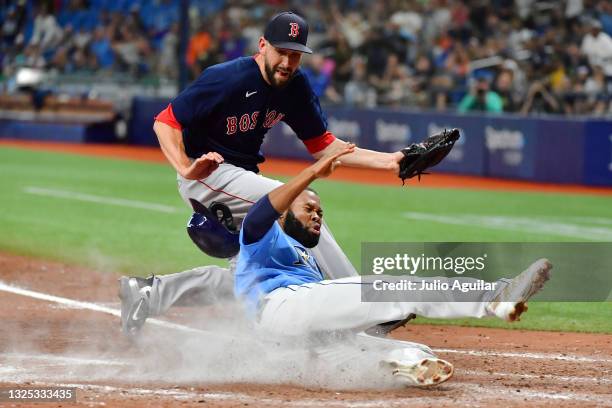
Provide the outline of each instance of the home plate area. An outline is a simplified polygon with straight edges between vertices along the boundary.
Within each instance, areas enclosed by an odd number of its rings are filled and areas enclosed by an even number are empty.
[[[319,362],[313,367],[311,352],[277,343],[264,348],[252,340],[240,321],[230,318],[236,313],[232,306],[196,307],[177,307],[167,318],[148,321],[136,341],[125,338],[119,331],[117,276],[59,263],[0,253],[0,316],[3,334],[0,338],[0,388],[76,387],[76,402],[58,402],[44,406],[111,406],[134,407],[156,406],[209,407],[241,406],[258,407],[364,407],[557,406],[612,406],[612,335],[510,330],[410,324],[393,332],[391,336],[396,339],[427,344],[443,359],[452,362],[456,372],[448,382],[431,388],[401,387],[379,381],[374,372],[358,372],[359,361],[346,365],[331,354],[319,356]],[[13,402],[7,406],[41,406],[27,401]]]

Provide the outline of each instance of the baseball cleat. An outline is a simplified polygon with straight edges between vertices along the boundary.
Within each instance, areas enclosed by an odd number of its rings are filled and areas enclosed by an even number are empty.
[[[145,279],[136,277],[121,277],[119,280],[119,297],[121,301],[121,329],[123,333],[129,336],[135,335],[140,329],[149,315],[149,299],[153,281],[153,276]]]
[[[395,361],[385,361],[384,363],[389,365],[392,369],[392,375],[409,386],[434,386],[442,383],[450,379],[454,372],[454,368],[452,364],[444,360],[432,357],[423,359],[413,364],[406,364]]]
[[[489,311],[498,317],[509,322],[519,321],[521,314],[528,310],[526,302],[535,294],[542,289],[545,282],[550,279],[550,271],[553,265],[546,259],[542,258],[530,265],[527,269],[517,276],[504,288],[488,306]]]

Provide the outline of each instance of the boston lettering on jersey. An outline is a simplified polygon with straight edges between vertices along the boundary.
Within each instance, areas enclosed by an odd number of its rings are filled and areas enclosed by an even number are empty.
[[[263,162],[264,158],[260,151],[261,145],[268,130],[281,121],[287,123],[304,143],[311,153],[318,152],[334,141],[334,135],[327,131],[327,122],[316,97],[306,77],[298,70],[289,84],[280,90],[265,83],[254,57],[244,57],[210,67],[203,72],[198,79],[176,97],[165,110],[158,115],[156,119],[182,131],[185,150],[189,157],[196,158],[210,151],[215,151],[221,154],[226,162],[258,173],[258,164]]]
[[[237,131],[244,132],[255,129],[257,125],[257,120],[259,116],[259,111],[256,111],[250,114],[246,113],[241,116],[239,121],[236,116],[227,117],[226,134],[229,135],[235,134]],[[266,113],[263,125],[264,128],[269,129],[271,128],[281,121],[285,115],[282,113],[278,113],[274,110]]]

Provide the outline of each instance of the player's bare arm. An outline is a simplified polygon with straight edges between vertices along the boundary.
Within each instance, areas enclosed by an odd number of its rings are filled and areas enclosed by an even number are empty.
[[[353,153],[349,154],[343,158],[343,164],[347,166],[386,170],[390,170],[397,175],[399,171],[399,162],[405,156],[400,152],[388,153],[359,148],[355,148]],[[343,141],[339,139],[335,139],[332,143],[322,150],[312,155],[316,160],[320,158],[342,149],[349,143]]]
[[[327,155],[323,156],[315,163],[305,169],[287,183],[271,191],[268,196],[271,204],[278,213],[282,213],[288,209],[295,198],[305,190],[308,185],[316,179],[327,177],[339,166],[344,163],[344,159],[354,153],[355,149],[355,145],[351,143],[345,143],[343,147]],[[342,162],[338,159],[344,155]]]
[[[414,177],[420,178],[429,168],[433,167],[446,157],[460,136],[460,129],[446,129],[441,132],[428,137],[419,143],[414,143],[398,152],[390,153],[385,153],[362,149],[355,149],[353,154],[347,155],[344,162],[350,166],[364,167],[391,170],[402,180],[402,184],[408,179]],[[347,143],[337,139],[321,151],[314,154],[315,158],[320,155],[331,154]]]
[[[192,162],[186,154],[181,131],[170,126],[160,121],[155,121],[153,128],[159,141],[162,151],[167,159],[181,176],[187,179],[196,180],[208,177],[224,160],[222,156],[215,152],[211,152],[204,154],[199,158]]]

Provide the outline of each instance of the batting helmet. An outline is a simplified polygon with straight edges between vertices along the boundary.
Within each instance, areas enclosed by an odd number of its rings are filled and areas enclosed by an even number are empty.
[[[219,203],[212,203],[209,209],[196,200],[190,199],[194,212],[190,218],[187,225],[187,232],[194,243],[205,253],[213,257],[224,258],[228,258],[236,255],[239,251],[239,235],[233,223],[233,218],[229,209],[226,205]]]

